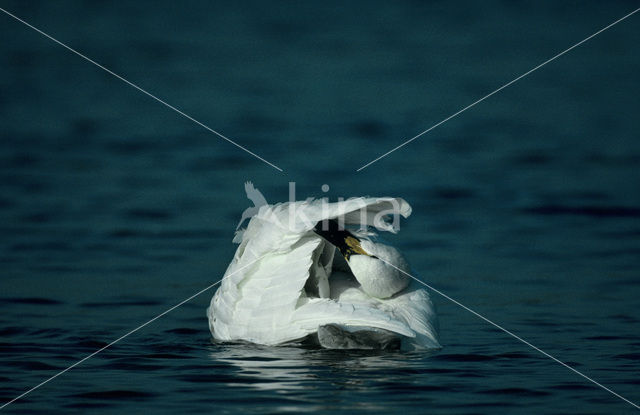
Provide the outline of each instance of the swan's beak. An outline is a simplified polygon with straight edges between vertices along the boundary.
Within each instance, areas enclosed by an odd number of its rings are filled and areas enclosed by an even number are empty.
[[[339,227],[338,223],[332,220],[327,221],[321,221],[313,228],[314,232],[338,248],[347,261],[351,255],[363,255],[372,256],[363,249],[358,238],[348,231]]]
[[[346,254],[344,254],[345,258],[348,260],[350,256],[355,254],[360,255],[373,256],[368,253],[361,247],[360,240],[354,236],[350,236],[344,239],[347,246]]]

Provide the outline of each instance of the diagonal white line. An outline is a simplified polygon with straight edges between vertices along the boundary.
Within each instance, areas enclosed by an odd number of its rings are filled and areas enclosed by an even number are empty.
[[[639,8],[626,15],[596,32],[565,50],[561,52],[530,70],[507,83],[490,93],[465,107],[434,125],[385,153],[360,167],[355,171],[360,171],[408,144],[425,134],[455,117],[502,90],[556,59],[567,53],[573,49],[579,46],[608,29],[631,16],[640,10]]]
[[[384,259],[378,258],[383,262],[392,267],[445,298],[481,319],[523,343],[547,357],[551,359],[603,389],[638,409],[640,409],[638,405],[607,387],[603,385],[553,356],[508,330],[480,314],[456,300],[447,295],[392,264]]]
[[[1,11],[56,43],[108,73],[160,103],[186,118],[212,133],[223,139],[272,167],[282,172],[282,169],[239,144],[213,129],[192,117],[175,107],[154,95],[132,82],[117,74],[79,52],[48,34],[39,29],[2,8],[0,8]]]
[[[103,351],[119,342],[134,333],[189,301],[207,291],[223,281],[227,278],[248,267],[264,257],[266,254],[241,267],[229,274],[225,276],[220,280],[212,284],[177,304],[151,319],[134,329],[130,331],[108,344],[92,353],[63,370],[59,372],[30,389],[18,396],[0,406],[0,411],[4,408],[44,385],[61,375]]]

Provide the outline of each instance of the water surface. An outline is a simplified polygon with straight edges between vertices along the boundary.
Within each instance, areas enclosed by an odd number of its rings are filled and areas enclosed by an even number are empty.
[[[516,5],[509,3],[364,3],[315,5],[243,3],[231,5],[161,2],[112,5],[106,3],[6,1],[4,7],[285,169],[279,173],[5,15],[0,15],[0,343],[0,397],[6,402],[219,279],[233,255],[232,234],[242,211],[249,206],[242,188],[244,180],[253,180],[271,202],[287,199],[289,181],[296,181],[299,197],[322,196],[321,184],[331,185],[327,196],[384,195],[405,197],[415,210],[391,241],[399,246],[425,281],[635,402],[639,401],[640,345],[640,192],[638,16],[632,17],[358,174],[357,168],[637,7],[634,2]],[[634,408],[435,294],[440,316],[443,350],[433,353],[370,353],[212,344],[204,311],[213,292],[207,292],[6,408],[7,413],[237,412],[378,413],[626,413]]]

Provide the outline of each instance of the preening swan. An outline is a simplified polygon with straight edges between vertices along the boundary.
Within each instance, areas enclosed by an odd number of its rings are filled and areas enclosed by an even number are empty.
[[[398,250],[391,246],[373,242],[367,239],[360,239],[347,230],[341,229],[338,223],[333,220],[328,221],[324,220],[314,227],[314,231],[338,248],[347,261],[349,268],[365,293],[373,297],[382,298],[387,298],[407,287],[410,280],[408,276],[409,270],[408,264]],[[393,264],[396,268],[388,264]]]
[[[284,203],[262,206],[243,231],[238,232],[234,241],[240,244],[207,311],[210,329],[214,339],[222,341],[245,341],[268,345],[276,345],[307,340],[329,348],[438,348],[437,319],[429,294],[399,269],[409,273],[408,263],[396,248],[376,241],[374,232],[362,230],[369,225],[379,230],[396,232],[388,217],[409,216],[412,209],[404,199],[385,197],[378,198],[360,197],[332,203],[324,199]],[[360,230],[348,230],[349,225],[360,226]]]

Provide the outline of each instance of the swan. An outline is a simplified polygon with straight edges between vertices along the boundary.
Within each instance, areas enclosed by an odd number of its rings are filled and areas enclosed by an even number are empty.
[[[309,340],[326,348],[345,348],[384,349],[388,348],[421,349],[439,348],[436,313],[428,292],[409,278],[409,265],[397,249],[379,241],[369,227],[392,232],[397,231],[389,220],[389,215],[409,217],[411,206],[403,198],[380,197],[358,197],[331,203],[325,198],[261,206],[255,216],[251,217],[246,229],[238,231],[234,240],[239,245],[207,310],[210,331],[215,341],[242,341],[265,345],[281,345]],[[345,229],[357,225],[359,230]]]

